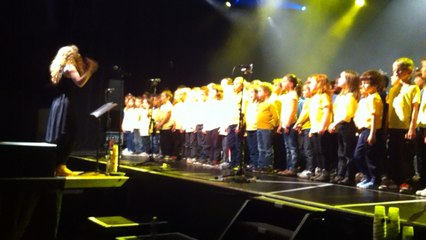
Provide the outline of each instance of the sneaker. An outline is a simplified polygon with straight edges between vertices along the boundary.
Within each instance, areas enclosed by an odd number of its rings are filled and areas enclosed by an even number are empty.
[[[393,181],[393,180],[385,178],[383,178],[379,186],[378,187],[379,190],[397,190],[398,188],[398,187]]]
[[[412,181],[416,183],[418,183],[421,179],[421,177],[419,173],[417,173],[412,177]]]
[[[313,173],[309,170],[305,170],[297,174],[298,177],[304,179],[310,179],[312,177]]]
[[[295,172],[292,170],[285,170],[283,171],[278,173],[279,175],[286,176],[296,176],[296,172]]]
[[[133,154],[133,152],[129,150],[127,148],[123,150],[122,153],[123,156],[129,156]]]
[[[314,171],[314,175],[316,176],[321,175],[322,171],[322,169],[318,167],[316,167]]]
[[[328,182],[330,179],[330,173],[324,169],[323,168],[321,175],[318,177],[314,178],[314,181]]]
[[[419,195],[425,197],[426,195],[426,187],[425,189],[416,191],[416,195]]]
[[[364,179],[364,174],[360,172],[359,172],[355,174],[355,182],[359,183],[360,182]]]
[[[371,180],[367,181],[361,181],[363,182],[361,185],[361,182],[357,184],[358,189],[359,188],[366,189],[372,189],[374,186],[374,180]]]
[[[228,162],[224,162],[219,164],[220,169],[229,169],[230,164]]]
[[[369,182],[369,180],[365,179],[355,185],[358,187],[360,187],[365,184]]]
[[[402,193],[412,193],[412,188],[410,184],[406,183],[402,183],[399,187],[399,192]]]

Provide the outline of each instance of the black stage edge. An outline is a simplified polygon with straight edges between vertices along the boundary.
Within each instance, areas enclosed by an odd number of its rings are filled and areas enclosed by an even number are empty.
[[[162,221],[167,221],[166,232],[178,232],[195,239],[367,239],[372,239],[374,205],[383,205],[387,208],[399,206],[401,219],[401,228],[406,225],[414,226],[415,239],[426,239],[426,217],[425,213],[426,199],[412,195],[361,189],[327,183],[306,181],[295,178],[272,175],[257,175],[254,183],[239,183],[218,181],[215,177],[219,175],[227,175],[222,170],[190,165],[183,162],[155,162],[158,164],[121,164],[120,171],[125,172],[129,179],[123,187],[116,189],[105,189],[101,190],[89,189],[77,192],[64,192],[63,211],[58,235],[65,239],[78,234],[81,240],[87,238],[91,228],[87,217],[92,216],[121,216],[140,222],[149,222],[153,216]],[[93,157],[75,156],[71,161],[71,168],[76,170],[93,168],[96,162]],[[101,158],[101,167],[105,163]]]
[[[55,165],[56,145],[40,142],[0,142],[0,160],[4,168],[0,175],[0,239],[5,240],[12,240],[43,239],[43,240],[66,239],[59,237],[58,228],[61,221],[63,219],[61,214],[63,197],[65,193],[76,192],[93,191],[97,191],[96,195],[108,188],[119,188],[127,181],[128,177],[124,176],[106,176],[84,177],[77,176],[65,177],[54,177]],[[76,230],[78,223],[70,223],[66,228]],[[68,239],[81,239],[81,231],[78,236]],[[90,172],[93,169],[85,169]],[[87,203],[90,205],[91,198]]]

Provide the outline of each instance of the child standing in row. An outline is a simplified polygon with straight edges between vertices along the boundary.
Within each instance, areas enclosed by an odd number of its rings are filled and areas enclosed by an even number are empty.
[[[331,121],[332,114],[331,105],[331,94],[329,81],[327,75],[323,74],[314,74],[308,78],[310,89],[312,96],[309,105],[309,119],[311,123],[311,129],[309,135],[312,139],[314,154],[316,158],[317,166],[322,170],[312,179],[316,181],[329,181],[330,177],[330,171],[331,165],[330,161],[329,138],[328,127]]]
[[[259,155],[258,165],[261,172],[268,172],[272,170],[273,157],[272,136],[272,132],[274,128],[278,125],[279,118],[275,103],[269,100],[269,98],[272,92],[272,88],[271,84],[262,82],[257,89],[257,94],[259,103],[258,108],[257,119],[256,123],[257,127],[257,136]]]
[[[284,76],[281,83],[283,89],[285,93],[280,96],[282,107],[281,112],[280,123],[276,133],[283,134],[284,144],[286,155],[286,169],[278,174],[288,176],[296,176],[296,166],[298,159],[298,152],[297,131],[293,129],[294,123],[296,122],[297,118],[296,118],[298,106],[298,95],[295,89],[297,88],[298,82],[297,76],[293,74],[289,74]]]
[[[380,185],[379,188],[383,190],[390,189],[396,189],[399,184],[399,192],[404,193],[412,192],[411,179],[414,175],[413,159],[414,155],[414,141],[416,132],[416,128],[420,98],[420,92],[418,86],[411,84],[411,78],[414,68],[414,61],[408,58],[399,58],[393,64],[393,84],[387,97],[387,102],[389,106],[388,113],[388,130],[389,138],[388,153],[389,155],[388,170],[389,181]]]
[[[360,132],[354,154],[354,160],[359,170],[364,174],[364,180],[358,183],[356,187],[363,188],[373,188],[377,174],[375,171],[378,163],[374,160],[377,152],[378,146],[376,143],[377,135],[377,130],[381,129],[382,125],[383,107],[383,103],[377,90],[382,83],[384,77],[377,71],[371,70],[363,73],[360,78],[361,80],[361,86],[364,97],[359,101],[357,110],[355,111],[354,121]]]
[[[311,128],[311,124],[309,120],[309,105],[311,94],[310,95],[309,81],[306,81],[302,88],[302,94],[304,101],[300,114],[296,123],[295,124],[294,129],[299,132],[300,146],[299,144],[300,153],[302,157],[303,164],[306,168],[300,173],[298,173],[298,177],[304,179],[309,179],[314,176],[316,165],[314,161],[314,154],[311,140],[309,136],[310,128]]]
[[[129,94],[124,98],[125,106],[123,110],[123,115],[122,126],[123,135],[126,147],[121,154],[126,155],[132,154],[135,151],[134,142],[134,136],[133,132],[135,125],[136,114],[135,113],[135,99],[133,95]]]
[[[355,174],[353,168],[352,159],[353,161],[353,155],[356,143],[356,128],[353,120],[360,96],[359,85],[359,77],[357,73],[353,71],[347,70],[342,72],[337,80],[337,86],[341,89],[339,94],[337,95],[333,104],[333,121],[328,128],[329,132],[332,134],[337,133],[337,150],[338,158],[337,175],[332,181],[333,183],[346,184],[350,184],[354,180],[353,178]]]
[[[248,100],[246,101],[244,114],[246,125],[246,131],[247,137],[246,137],[248,149],[249,157],[249,162],[248,171],[255,171],[258,167],[258,162],[259,154],[258,149],[257,132],[257,127],[256,123],[257,119],[257,108],[259,103],[257,97],[257,88],[258,86],[252,83],[249,87],[248,92]]]

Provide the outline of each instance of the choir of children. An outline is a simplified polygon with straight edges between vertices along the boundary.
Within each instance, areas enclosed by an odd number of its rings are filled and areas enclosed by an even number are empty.
[[[426,59],[421,60],[422,68],[415,72],[413,59],[399,58],[394,62],[389,93],[385,89],[385,80],[389,78],[379,71],[369,70],[361,74],[348,70],[342,71],[334,87],[341,89],[334,97],[330,80],[326,74],[313,74],[303,83],[293,74],[286,75],[281,79],[274,79],[273,84],[256,80],[248,82],[242,77],[221,79],[220,84],[213,83],[200,87],[179,87],[173,96],[168,90],[162,92],[159,101],[146,96],[140,99],[127,95],[122,128],[125,135],[126,147],[122,154],[160,154],[164,160],[184,160],[189,164],[200,164],[224,168],[236,168],[243,160],[249,171],[270,173],[355,186],[359,188],[376,188],[386,190],[397,190],[402,193],[412,193],[417,190],[417,194],[426,196],[426,190],[421,190],[426,184],[425,146],[426,142],[426,98],[424,93],[426,73]],[[159,150],[152,149],[154,136],[161,142]],[[276,144],[277,134],[282,139],[281,144]],[[331,146],[332,138],[336,139],[336,146]],[[285,156],[276,157],[281,150]],[[242,143],[247,147],[242,151]],[[143,104],[134,105],[141,100]],[[363,178],[357,179],[360,174]]]

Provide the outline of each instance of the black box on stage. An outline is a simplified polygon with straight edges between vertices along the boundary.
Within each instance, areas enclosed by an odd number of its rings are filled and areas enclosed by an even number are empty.
[[[2,169],[0,172],[0,177],[53,177],[55,169],[56,145],[42,142],[0,142],[0,154]]]

